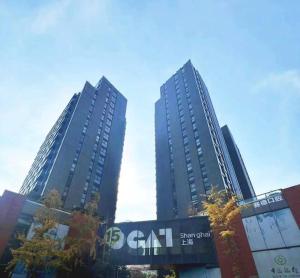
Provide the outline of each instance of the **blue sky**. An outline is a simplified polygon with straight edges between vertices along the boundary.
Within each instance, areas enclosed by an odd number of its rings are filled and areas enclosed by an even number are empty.
[[[300,1],[294,1],[144,1],[68,0],[56,1],[0,0],[0,178],[0,195],[5,188],[18,191],[45,136],[73,94],[81,90],[86,80],[94,84],[104,75],[128,98],[127,127],[119,190],[119,200],[117,210],[117,220],[155,219],[155,161],[154,138],[154,102],[159,98],[159,86],[190,58],[208,86],[220,124],[228,124],[241,151],[256,192],[260,193],[300,183],[300,149],[299,145],[300,129],[299,121],[300,117]]]

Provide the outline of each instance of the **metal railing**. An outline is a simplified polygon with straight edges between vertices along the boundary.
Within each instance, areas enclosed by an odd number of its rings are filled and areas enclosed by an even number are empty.
[[[238,204],[240,206],[253,204],[254,206],[255,207],[256,207],[255,204],[259,204],[258,207],[261,205],[266,205],[272,203],[273,203],[284,200],[283,194],[281,189],[277,190],[275,190],[265,193],[261,194],[249,199],[239,201]]]

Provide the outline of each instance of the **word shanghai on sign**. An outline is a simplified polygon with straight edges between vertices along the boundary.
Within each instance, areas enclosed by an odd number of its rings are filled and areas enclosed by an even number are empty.
[[[216,262],[214,245],[212,239],[212,235],[208,219],[204,216],[191,218],[162,221],[152,221],[130,222],[118,223],[113,226],[108,228],[105,232],[106,241],[110,249],[109,253],[113,261],[122,264],[133,264],[140,263],[151,264],[194,263],[203,261],[203,263],[215,264]]]

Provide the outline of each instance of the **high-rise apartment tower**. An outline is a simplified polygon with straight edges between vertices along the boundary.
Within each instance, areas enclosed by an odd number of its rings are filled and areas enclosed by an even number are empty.
[[[255,197],[255,193],[250,179],[246,168],[238,147],[237,146],[233,137],[230,130],[227,125],[226,125],[221,128],[221,129],[227,148],[237,177],[243,197],[243,199],[247,199]]]
[[[126,122],[125,118],[127,99],[103,76],[94,88],[88,81],[81,92],[74,95],[50,131],[40,149],[19,192],[35,200],[39,199],[52,189],[57,189],[62,196],[64,209],[69,210],[75,207],[83,207],[93,193],[100,192],[100,199],[99,214],[110,222],[114,220],[116,207],[118,184],[121,162]]]
[[[215,112],[207,89],[199,73],[194,67],[190,60],[160,87],[160,98],[155,105],[155,133],[156,155],[156,177],[157,199],[157,219],[170,219],[180,217],[187,217],[190,205],[201,210],[201,200],[211,191],[211,185],[217,186],[220,190],[229,189],[241,197],[241,192],[239,186]]]

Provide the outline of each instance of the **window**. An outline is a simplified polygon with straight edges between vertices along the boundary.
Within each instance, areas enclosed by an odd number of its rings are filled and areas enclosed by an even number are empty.
[[[100,184],[101,178],[99,175],[96,175],[94,181],[95,184]]]
[[[97,168],[96,173],[97,175],[101,176],[102,172],[103,172],[102,168],[98,167],[100,168]]]
[[[105,132],[109,133],[110,131],[110,127],[106,126],[105,128]]]
[[[192,194],[192,200],[197,200],[198,198],[199,197],[195,194]],[[194,191],[193,193],[195,193]]]
[[[187,153],[186,156],[186,160],[190,162],[191,161],[191,157],[189,153]]]
[[[196,178],[192,175],[190,175],[190,177],[188,179],[189,183],[192,183],[190,184],[194,183],[195,179]]]
[[[112,115],[110,114],[108,114],[108,119],[111,120],[112,120]]]
[[[107,141],[102,141],[102,144],[100,144],[104,147],[107,147]]]
[[[189,141],[188,138],[189,137],[184,137],[183,141],[184,145],[187,145]]]
[[[106,152],[106,149],[101,147],[100,154],[103,156],[105,156]]]
[[[103,138],[106,140],[108,140],[109,137],[107,133],[104,133]]]
[[[104,157],[102,156],[100,156],[98,161],[100,164],[101,165],[105,164],[104,163]]]
[[[111,126],[111,122],[112,124],[111,120],[107,119],[106,124],[109,126]]]
[[[200,156],[199,159],[200,162],[204,162],[204,160],[203,156]]]
[[[101,180],[99,176],[96,176],[94,182],[95,185],[99,185]]]
[[[77,163],[72,163],[71,169],[69,170],[74,171],[75,170],[76,164]]]
[[[188,146],[186,146],[184,147],[185,153],[189,153],[190,151]]]

